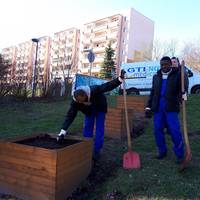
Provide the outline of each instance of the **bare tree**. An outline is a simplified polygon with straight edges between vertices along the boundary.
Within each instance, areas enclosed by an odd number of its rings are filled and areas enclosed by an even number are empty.
[[[200,39],[198,40],[198,39],[191,42],[186,43],[182,51],[181,57],[185,60],[186,64],[190,66],[194,69],[200,71]]]
[[[153,46],[152,59],[155,60],[160,60],[163,56],[167,56],[171,57],[175,56],[177,51],[178,45],[178,41],[175,39],[173,39],[169,41],[162,41],[158,39],[155,39],[154,42]]]

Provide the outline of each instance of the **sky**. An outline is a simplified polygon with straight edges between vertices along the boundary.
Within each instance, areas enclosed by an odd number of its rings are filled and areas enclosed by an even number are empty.
[[[53,36],[53,33],[58,32],[73,27],[79,28],[82,24],[86,23],[115,14],[119,14],[121,10],[127,9],[131,7],[135,9],[155,22],[155,33],[154,38],[163,41],[177,40],[181,44],[200,38],[200,0],[97,0],[99,1],[91,0],[1,0],[0,21],[0,25],[1,29],[0,34],[0,50],[6,47],[13,46],[31,39],[44,36]]]

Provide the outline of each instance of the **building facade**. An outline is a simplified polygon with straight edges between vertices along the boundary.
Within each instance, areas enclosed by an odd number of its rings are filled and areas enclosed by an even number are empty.
[[[53,38],[51,54],[51,78],[52,80],[56,78],[62,79],[63,80],[67,78],[68,78],[76,73],[78,68],[79,53],[80,35],[80,30],[75,28],[71,28],[69,29],[55,33]]]
[[[131,8],[131,9],[126,10],[119,14],[108,17],[85,24],[82,29],[81,36],[81,46],[79,67],[79,71],[84,74],[89,74],[90,68],[91,67],[91,74],[94,75],[98,75],[103,61],[104,59],[105,49],[110,42],[112,47],[115,51],[114,59],[116,67],[116,71],[118,74],[121,64],[123,63],[139,61],[150,60],[152,52],[153,45],[154,31],[154,22],[140,13],[135,10]],[[95,55],[95,59],[93,63],[92,68],[87,58],[87,52],[84,51],[87,49],[92,49]]]
[[[5,61],[8,67],[8,70],[7,68],[6,73],[4,77],[4,80],[0,80],[6,83],[12,83],[14,79],[15,75],[16,59],[16,47],[12,46],[13,47],[4,48],[1,53],[2,55],[3,60]]]
[[[90,64],[87,58],[87,56],[88,52],[85,52],[85,50],[90,49],[92,49],[94,54],[95,54],[95,59],[92,65],[91,74],[94,75],[98,75],[99,71],[100,71],[101,65],[104,59],[105,52],[105,48],[107,47],[109,43],[111,43],[111,47],[115,50],[115,60],[117,65],[119,65],[120,59],[119,51],[121,43],[121,32],[123,20],[123,16],[119,14],[111,16],[89,23],[88,23],[83,26],[81,38],[81,45],[79,69],[81,73],[86,74],[90,71]]]

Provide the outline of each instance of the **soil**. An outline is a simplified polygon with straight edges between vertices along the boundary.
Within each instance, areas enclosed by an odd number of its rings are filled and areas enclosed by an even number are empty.
[[[40,147],[48,149],[58,149],[63,148],[67,146],[75,144],[81,142],[77,140],[67,139],[65,139],[61,142],[58,143],[56,139],[47,134],[41,134],[43,135],[36,136],[36,137],[23,140],[15,142],[15,143],[27,145],[31,146]]]

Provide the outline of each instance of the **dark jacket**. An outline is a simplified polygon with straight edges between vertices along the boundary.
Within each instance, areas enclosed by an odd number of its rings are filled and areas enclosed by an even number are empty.
[[[180,104],[182,96],[181,87],[181,70],[180,70],[177,68],[172,68],[172,70],[168,76],[167,81],[165,96],[166,104],[166,111],[169,112],[179,112],[180,108]],[[146,107],[149,107],[154,112],[158,111],[159,105],[161,88],[162,84],[162,74],[160,69],[153,77],[152,87],[148,102]],[[188,91],[188,78],[186,74],[185,75],[185,91]]]
[[[92,112],[94,109],[100,112],[107,112],[107,101],[105,96],[104,93],[112,90],[121,84],[121,83],[118,78],[115,79],[109,82],[107,82],[101,85],[96,85],[90,86],[90,100],[91,104],[89,105],[78,103],[74,100],[72,100],[70,107],[65,117],[64,123],[63,124],[62,129],[67,130],[75,118],[77,114],[78,111],[80,111],[84,114],[89,116],[90,114],[91,116]]]

